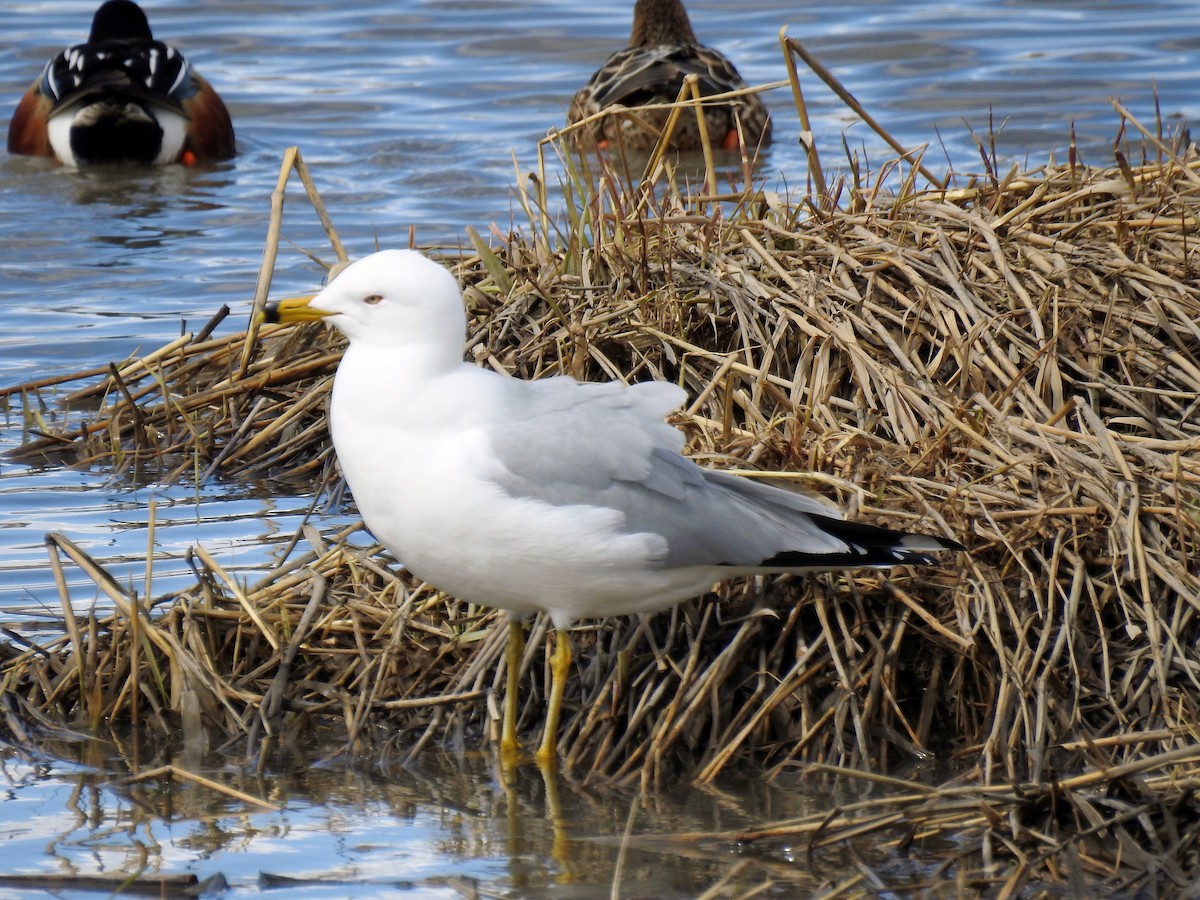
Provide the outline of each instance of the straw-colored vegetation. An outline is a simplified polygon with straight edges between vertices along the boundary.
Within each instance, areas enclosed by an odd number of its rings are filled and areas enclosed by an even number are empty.
[[[942,834],[962,837],[949,854],[963,886],[1011,893],[1031,880],[1161,889],[1196,873],[1200,606],[1200,292],[1197,288],[1200,159],[1148,138],[1151,158],[1099,171],[1065,164],[1023,174],[989,171],[956,190],[921,189],[908,162],[800,200],[738,189],[690,191],[680,175],[642,184],[561,148],[566,202],[544,198],[550,166],[517,186],[529,225],[472,238],[475,254],[447,260],[464,285],[471,320],[468,353],[481,363],[528,379],[563,371],[585,379],[665,379],[682,383],[692,399],[677,420],[703,464],[751,469],[830,496],[863,520],[960,538],[971,550],[942,568],[740,582],[660,615],[582,624],[561,735],[564,768],[575,777],[659,785],[667,777],[709,782],[736,766],[879,780],[903,791],[894,799],[728,837],[823,846],[869,836],[905,847]],[[239,739],[264,762],[315,726],[366,752],[386,733],[401,751],[485,746],[497,739],[504,619],[419,584],[358,542],[306,528],[286,563],[256,584],[239,584],[198,547],[196,587],[174,596],[133,597],[61,535],[49,538],[52,563],[79,565],[116,603],[112,616],[67,619],[64,637],[43,647],[4,647],[8,730],[30,734],[42,723],[122,724]],[[86,377],[70,395],[25,385],[30,437],[19,457],[107,466],[128,477],[292,478],[316,492],[337,477],[322,415],[341,346],[330,331],[312,327],[223,336],[187,335],[159,352]],[[537,731],[547,681],[545,623],[538,623],[523,662],[523,730]],[[936,789],[899,781],[914,764],[948,761],[956,783]]]

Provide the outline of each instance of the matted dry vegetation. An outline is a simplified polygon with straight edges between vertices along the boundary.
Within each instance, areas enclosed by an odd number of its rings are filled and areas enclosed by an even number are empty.
[[[1200,827],[1198,717],[1200,298],[1196,283],[1200,160],[1150,141],[1155,158],[1098,171],[1070,165],[984,176],[957,190],[917,189],[907,164],[800,202],[753,191],[692,192],[679,175],[644,191],[613,166],[596,168],[564,151],[566,211],[553,218],[543,193],[546,169],[518,185],[529,226],[470,237],[476,253],[446,260],[463,283],[470,313],[468,352],[479,362],[528,379],[563,371],[585,379],[665,379],[682,383],[692,400],[677,420],[703,464],[747,468],[826,494],[865,520],[960,538],[971,550],[942,568],[736,583],[665,614],[580,625],[560,744],[572,777],[659,785],[667,777],[709,782],[735,766],[875,779],[909,790],[889,808],[847,809],[730,838],[807,840],[811,849],[868,835],[904,846],[936,835],[955,835],[961,883],[1013,892],[1032,879],[1158,889],[1193,875]],[[67,620],[65,636],[42,647],[4,646],[7,730],[24,737],[49,723],[122,724],[240,741],[261,764],[317,726],[364,753],[386,740],[407,755],[431,745],[470,749],[496,740],[505,632],[501,615],[442,596],[341,535],[306,529],[289,560],[256,584],[240,584],[199,548],[195,588],[156,599],[132,596],[61,535],[48,538],[52,563],[80,565],[115,602],[114,615]],[[322,414],[341,346],[331,332],[311,327],[224,336],[188,335],[148,357],[85,376],[72,394],[23,385],[31,432],[19,458],[104,466],[131,477],[290,478],[316,492],[336,478]],[[524,660],[522,728],[531,741],[544,705],[546,623],[538,622]],[[951,762],[956,785],[933,789],[898,780],[912,765],[934,759]]]

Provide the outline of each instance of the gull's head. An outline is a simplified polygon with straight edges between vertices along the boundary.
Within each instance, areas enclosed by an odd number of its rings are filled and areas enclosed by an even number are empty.
[[[416,343],[447,347],[460,362],[466,321],[461,292],[453,276],[441,265],[412,250],[384,250],[361,259],[344,268],[319,294],[281,300],[267,305],[262,318],[267,322],[299,322],[323,320],[342,331],[354,346],[372,345],[395,349]]]

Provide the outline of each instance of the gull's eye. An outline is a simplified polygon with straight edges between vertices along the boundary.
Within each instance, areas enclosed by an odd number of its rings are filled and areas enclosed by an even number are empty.
[[[382,296],[378,294],[370,294],[372,295],[367,295],[363,298],[363,302],[368,305],[377,305],[383,300]]]

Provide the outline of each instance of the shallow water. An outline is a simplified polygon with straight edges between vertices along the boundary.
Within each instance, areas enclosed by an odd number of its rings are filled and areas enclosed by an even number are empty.
[[[588,4],[571,0],[225,3],[163,0],[148,7],[155,34],[180,46],[223,95],[237,123],[240,154],[234,161],[205,169],[70,171],[37,160],[0,156],[0,285],[6,326],[0,337],[0,386],[120,360],[203,323],[224,303],[234,310],[217,334],[239,330],[249,309],[282,149],[299,145],[351,255],[407,242],[411,227],[419,244],[454,247],[464,243],[464,227],[510,224],[514,172],[533,170],[538,139],[562,120],[570,93],[628,34],[628,4]],[[1072,122],[1084,162],[1107,164],[1118,122],[1108,97],[1112,95],[1153,128],[1156,102],[1168,127],[1197,114],[1200,39],[1191,2],[873,2],[809,3],[692,1],[689,5],[699,36],[727,51],[752,84],[783,79],[778,28],[803,41],[904,145],[930,144],[927,160],[934,169],[980,170],[974,137],[994,130],[1002,168],[1064,157]],[[131,487],[96,471],[37,470],[0,460],[0,614],[8,624],[43,625],[60,612],[42,541],[46,531],[63,531],[139,590],[145,575],[148,503],[156,502],[154,594],[191,581],[183,554],[200,542],[224,565],[240,572],[271,565],[273,548],[297,528],[311,501],[257,485]],[[415,791],[407,814],[373,828],[382,801],[317,791],[297,780],[286,792],[285,813],[244,818],[227,812],[183,825],[153,811],[133,837],[117,839],[117,856],[143,844],[154,847],[153,865],[165,871],[206,871],[216,852],[227,875],[272,868],[279,833],[320,872],[390,873],[403,853],[422,859],[419,878],[453,877],[462,869],[489,889],[520,893],[523,865],[557,876],[550,832],[530,828],[520,863],[504,850],[501,807],[470,808],[471,835],[446,826],[447,813],[435,791]],[[20,858],[27,869],[113,870],[105,830],[133,808],[117,791],[95,786],[102,803],[71,828],[80,777],[104,785],[104,763],[84,773],[58,762],[9,762],[9,801],[0,816],[0,873]],[[94,2],[12,2],[5,8],[6,53],[0,55],[0,91],[10,109],[51,53],[86,36]],[[824,86],[802,71],[809,112],[827,173],[845,167],[842,140],[874,169],[892,155]],[[315,287],[321,273],[297,248],[332,256],[300,189],[290,190],[274,294]],[[806,168],[789,91],[769,93],[777,139],[760,172],[768,189],[804,184]],[[0,450],[20,442],[24,418],[17,403],[0,427]],[[766,817],[770,803],[751,791],[743,794],[745,818]],[[95,591],[80,579],[71,598],[79,609],[96,602]],[[624,829],[624,813],[587,829],[611,837]],[[212,829],[235,834],[220,851],[195,835]]]
[[[866,801],[874,792],[857,785],[817,793],[788,782],[732,781],[698,790],[675,784],[650,793],[587,788],[529,765],[505,777],[479,754],[450,757],[431,751],[410,768],[316,764],[280,776],[192,764],[189,768],[227,789],[267,801],[268,809],[182,778],[152,777],[113,782],[114,748],[97,743],[66,751],[72,762],[0,754],[0,770],[8,785],[0,842],[10,863],[0,874],[63,878],[56,896],[84,896],[70,887],[73,876],[141,873],[145,881],[159,873],[225,881],[232,897],[278,889],[303,897],[608,897],[616,884],[619,896],[688,898],[724,879],[726,896],[762,888],[763,896],[796,897],[847,878],[852,866],[840,849],[810,851],[794,838],[745,843],[731,836],[765,821],[810,816],[831,805]],[[927,871],[919,849],[904,861],[866,844],[860,859],[898,885]],[[38,896],[9,885],[5,897]]]

